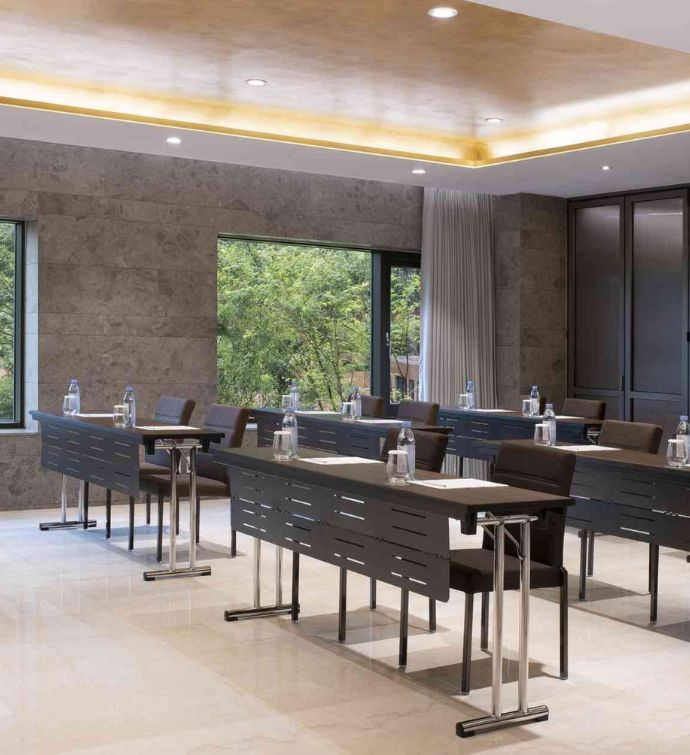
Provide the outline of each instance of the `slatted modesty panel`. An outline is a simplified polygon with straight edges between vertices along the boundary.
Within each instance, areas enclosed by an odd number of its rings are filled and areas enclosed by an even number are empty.
[[[139,496],[139,445],[137,441],[114,435],[105,429],[69,426],[57,417],[55,421],[44,419],[40,420],[42,444],[41,461],[42,467],[100,486],[131,496]]]
[[[272,475],[231,466],[229,470],[232,495],[231,499],[233,528],[248,535],[358,573],[446,602],[449,596],[449,526],[447,517],[408,508],[379,500],[364,498],[324,487],[296,482]]]

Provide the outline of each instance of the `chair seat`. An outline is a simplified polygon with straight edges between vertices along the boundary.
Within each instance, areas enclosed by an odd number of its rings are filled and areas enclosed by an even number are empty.
[[[452,550],[450,554],[450,588],[467,593],[491,592],[493,588],[493,565],[494,551],[486,548]],[[560,586],[562,581],[562,571],[558,568],[531,561],[530,582],[532,588],[553,587]],[[520,560],[516,557],[505,554],[505,567],[504,588],[512,590],[519,589]]]
[[[196,483],[197,496],[204,497],[229,498],[229,485],[225,482],[204,477],[197,476]],[[157,475],[151,475],[141,479],[141,488],[143,492],[157,493],[166,497],[170,497],[171,487],[169,475],[161,474]],[[177,482],[177,493],[182,498],[189,497],[189,475],[179,475]]]
[[[149,477],[153,475],[162,475],[168,472],[169,474],[169,468],[156,464],[144,461],[140,463],[140,476],[145,477],[143,476]]]

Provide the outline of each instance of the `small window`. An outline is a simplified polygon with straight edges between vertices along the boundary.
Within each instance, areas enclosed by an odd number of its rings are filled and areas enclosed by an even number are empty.
[[[23,423],[23,367],[22,363],[23,305],[23,251],[24,229],[23,223],[16,221],[0,219],[0,427],[21,427]]]

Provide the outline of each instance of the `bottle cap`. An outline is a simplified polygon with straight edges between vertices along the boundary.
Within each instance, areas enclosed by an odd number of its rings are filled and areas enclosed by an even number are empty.
[[[548,403],[545,405],[546,409],[553,409],[553,405],[552,403]]]
[[[411,428],[412,426],[412,422],[410,421],[403,421],[402,423],[402,427],[405,428]]]
[[[681,421],[688,421],[688,416],[685,415],[681,415],[680,418]]]
[[[535,390],[533,389],[538,389],[538,387],[535,383],[533,386],[532,384],[532,389]]]
[[[128,386],[127,385],[126,390],[129,391],[133,390],[132,386]]]

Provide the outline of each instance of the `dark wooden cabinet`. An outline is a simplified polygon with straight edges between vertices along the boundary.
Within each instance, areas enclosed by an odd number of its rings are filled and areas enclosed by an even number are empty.
[[[667,438],[674,431],[680,413],[688,413],[688,291],[687,188],[650,192],[574,201],[569,206],[570,299],[569,304],[569,395],[599,399],[607,401],[607,417],[649,422],[661,425]]]

